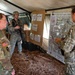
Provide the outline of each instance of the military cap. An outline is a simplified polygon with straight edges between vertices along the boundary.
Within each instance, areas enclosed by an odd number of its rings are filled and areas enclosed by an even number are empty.
[[[18,11],[14,11],[13,14],[13,16],[17,14],[18,16],[19,14],[19,12]]]

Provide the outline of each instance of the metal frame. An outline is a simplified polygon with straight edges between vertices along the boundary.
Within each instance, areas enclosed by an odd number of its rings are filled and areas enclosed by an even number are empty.
[[[44,10],[47,11],[58,10],[64,9],[71,8],[75,7],[75,5],[71,6],[64,7],[58,8],[50,9]]]
[[[11,15],[13,14],[4,10],[0,9],[2,11]]]
[[[20,9],[29,13],[30,13],[32,12],[25,10],[27,9],[24,9],[17,5],[7,0],[3,0],[6,2]]]

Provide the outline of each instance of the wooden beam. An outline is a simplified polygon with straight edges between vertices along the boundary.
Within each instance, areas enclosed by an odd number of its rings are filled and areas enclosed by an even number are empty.
[[[50,9],[44,10],[47,11],[58,10],[64,9],[71,8],[75,7],[75,5],[71,6],[64,7],[58,8]]]

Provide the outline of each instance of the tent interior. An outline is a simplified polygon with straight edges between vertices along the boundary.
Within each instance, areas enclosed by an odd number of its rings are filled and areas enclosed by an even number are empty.
[[[36,11],[40,10],[38,11],[43,10],[45,10],[45,16],[43,28],[43,35],[42,39],[43,37],[42,45],[40,49],[44,50],[45,51],[50,55],[57,59],[61,62],[64,63],[64,57],[61,51],[58,47],[59,47],[59,44],[58,44],[60,40],[61,37],[62,39],[62,35],[64,37],[67,33],[69,29],[71,26],[70,24],[72,23],[71,16],[71,8],[75,6],[75,0],[58,0],[60,1],[56,0],[45,0],[47,1],[41,0],[0,0],[0,13],[5,13],[3,14],[7,15],[9,23],[12,18],[12,15],[14,11],[18,11],[20,14],[20,16],[19,16],[23,23],[23,25],[28,25],[28,28],[27,28],[29,31],[27,33],[28,36],[31,34],[29,34],[32,26],[32,17],[31,15],[33,11],[38,10]],[[32,45],[29,41],[29,39],[27,39],[27,43],[28,42],[26,46],[28,45],[28,47],[30,47],[33,49],[32,47],[34,46],[34,45],[32,46]],[[51,21],[52,17],[55,21],[55,25],[56,24],[54,27]],[[62,29],[65,29],[63,28],[67,29],[66,31]],[[10,38],[8,34],[7,33],[8,38]],[[41,46],[36,47],[39,48]],[[29,37],[25,37],[28,38],[29,38]],[[62,75],[64,74],[59,74]],[[56,21],[57,19],[57,23]],[[53,31],[52,29],[53,27]],[[29,48],[27,48],[29,49],[31,48]],[[40,75],[42,75],[41,73]],[[35,45],[36,46],[36,43]]]
[[[32,12],[34,10],[44,10],[42,9],[46,10],[50,10],[60,8],[62,8],[65,7],[63,8],[67,7],[71,7],[75,5],[75,1],[73,0],[72,1],[68,0],[69,1],[65,0],[60,0],[62,1],[54,0],[46,0],[46,2],[42,0],[35,1],[33,0],[25,1],[27,0],[16,1],[18,0],[0,0],[0,9],[5,11],[9,11],[9,13],[11,13],[16,10],[18,10],[20,12],[25,12],[26,9],[27,11]],[[20,7],[21,9],[22,7],[22,10],[14,6],[15,5],[16,5]],[[24,9],[24,10],[23,11],[23,9]],[[7,14],[7,13],[6,12],[6,14]]]
[[[12,18],[12,13],[17,10],[20,14],[20,18],[23,22],[23,24],[27,24],[30,29],[32,24],[31,23],[31,13],[35,10],[45,10],[45,17],[44,22],[43,35],[43,39],[42,46],[41,47],[48,52],[49,48],[49,44],[50,30],[50,26],[51,22],[50,24],[51,15],[54,14],[57,16],[63,15],[61,16],[63,16],[67,14],[68,12],[69,17],[71,15],[70,12],[71,12],[71,8],[74,7],[75,1],[73,0],[72,1],[68,0],[69,1],[65,0],[59,0],[61,1],[55,0],[45,0],[47,1],[39,0],[36,1],[32,0],[27,1],[25,0],[19,0],[21,1],[13,0],[0,0],[0,12],[1,12],[7,15],[8,16],[8,20],[9,22]]]

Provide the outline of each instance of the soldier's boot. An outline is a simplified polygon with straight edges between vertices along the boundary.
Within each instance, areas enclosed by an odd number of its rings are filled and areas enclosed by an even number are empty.
[[[4,71],[3,75],[15,75],[15,70],[13,69],[9,70],[4,70]]]
[[[5,71],[4,75],[12,75],[10,71]]]
[[[26,59],[24,60],[29,60],[27,55],[25,53],[21,52],[18,53]]]

